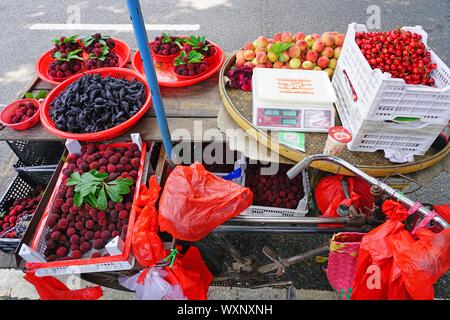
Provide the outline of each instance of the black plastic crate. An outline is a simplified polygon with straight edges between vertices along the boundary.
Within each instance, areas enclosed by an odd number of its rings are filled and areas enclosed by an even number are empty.
[[[55,172],[57,166],[55,165],[42,166],[24,167],[18,165],[19,163],[15,164],[15,169],[19,176],[29,184],[35,186],[42,185],[46,186]]]
[[[17,167],[39,166],[46,165],[54,165],[58,164],[65,149],[64,143],[57,141],[19,141],[7,141],[9,146],[19,159],[18,163],[14,166]]]
[[[18,173],[18,174],[10,183],[6,191],[0,201],[0,211],[7,211],[16,199],[32,197],[36,196],[43,192],[51,178],[53,173],[48,172],[33,172],[29,171],[30,176],[24,178],[23,174]],[[0,238],[0,251],[7,253],[13,253],[22,239],[14,239]]]

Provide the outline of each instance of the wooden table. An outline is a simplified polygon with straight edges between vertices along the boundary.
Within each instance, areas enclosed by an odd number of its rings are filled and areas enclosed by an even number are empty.
[[[201,137],[198,135],[208,129],[214,131],[215,136],[224,137],[217,128],[217,116],[219,108],[222,104],[217,84],[219,72],[207,80],[196,85],[182,88],[161,88],[162,95],[168,123],[171,133],[174,133],[171,139],[175,142],[187,137],[189,133],[193,140],[198,141]],[[43,141],[66,140],[50,133],[40,123],[30,129],[22,131],[17,131],[4,126],[0,131],[0,140],[38,140]],[[129,133],[135,132],[139,132],[143,140],[156,141],[162,140],[156,118],[153,108],[152,107],[131,131],[113,140],[129,140]],[[23,92],[19,94],[18,99],[22,98],[26,92],[37,92],[40,90],[49,90],[55,87],[35,77],[29,84]],[[177,129],[186,129],[182,131],[174,131]]]

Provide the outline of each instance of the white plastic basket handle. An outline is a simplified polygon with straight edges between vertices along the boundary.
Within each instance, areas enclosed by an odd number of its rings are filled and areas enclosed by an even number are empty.
[[[358,101],[358,96],[350,79],[346,70],[344,68],[343,73],[346,80],[347,85],[353,101],[356,102]]]

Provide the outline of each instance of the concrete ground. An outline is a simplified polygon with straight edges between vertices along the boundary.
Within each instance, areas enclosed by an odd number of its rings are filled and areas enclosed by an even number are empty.
[[[422,25],[429,34],[429,44],[445,63],[450,64],[450,52],[448,48],[448,36],[450,29],[450,2],[446,0],[420,1],[366,0],[357,1],[343,0],[286,0],[275,5],[273,1],[201,0],[170,0],[166,1],[141,1],[146,24],[186,24],[199,25],[198,34],[203,34],[221,45],[225,51],[231,52],[259,35],[271,35],[277,32],[288,30],[292,32],[301,31],[309,33],[337,30],[344,33],[349,22],[367,23],[371,10],[379,8],[381,28],[386,29],[407,25],[411,26]],[[56,36],[78,33],[88,34],[92,31],[42,30],[31,30],[32,25],[38,23],[63,23],[73,22],[73,13],[79,10],[80,23],[127,24],[129,20],[125,1],[106,2],[99,0],[80,0],[67,2],[54,0],[2,0],[0,4],[0,36],[2,40],[0,66],[0,106],[10,104],[34,75],[34,64],[37,58],[51,46],[50,40]],[[262,246],[268,243],[283,256],[290,256],[327,242],[327,237],[314,235],[300,236],[272,236],[251,234],[230,236],[229,241],[248,254],[257,256],[261,261],[266,261],[261,252]],[[335,297],[330,289],[321,264],[309,260],[292,268],[287,275],[288,280],[295,280],[295,285],[299,290],[296,297],[307,299],[322,298],[331,299]],[[449,158],[435,168],[417,176],[426,183],[424,188],[412,196],[419,201],[438,203],[450,203],[450,173],[445,173],[450,167]],[[27,282],[21,279],[22,273],[16,270],[0,270],[0,296],[37,299],[36,294]],[[259,299],[284,298],[284,290],[266,289],[230,289],[217,287],[210,290],[210,298],[236,299],[251,298]],[[13,173],[11,169],[15,159],[3,141],[0,145],[0,195],[4,190]],[[442,277],[436,288],[436,296],[450,299],[450,276]],[[103,32],[122,39],[132,47],[137,47],[132,31]],[[104,298],[128,299],[130,294],[106,289]],[[152,29],[148,33],[150,38],[162,31]],[[178,35],[191,32],[178,30]],[[433,181],[427,175],[436,177]]]

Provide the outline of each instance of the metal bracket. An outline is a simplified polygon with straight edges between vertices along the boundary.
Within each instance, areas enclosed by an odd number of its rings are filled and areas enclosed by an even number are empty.
[[[277,270],[274,274],[275,275],[279,277],[285,274],[286,270],[288,266],[287,262],[282,258],[277,255],[270,247],[266,246],[264,246],[262,250],[263,254],[276,264]]]

